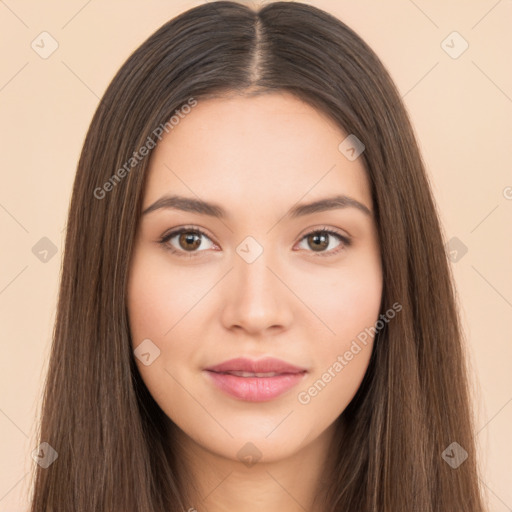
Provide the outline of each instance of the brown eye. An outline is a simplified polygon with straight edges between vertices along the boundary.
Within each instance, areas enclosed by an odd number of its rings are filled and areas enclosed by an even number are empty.
[[[201,244],[201,235],[194,232],[184,232],[179,235],[178,240],[181,248],[185,250],[194,250],[198,248]]]
[[[312,252],[319,256],[329,256],[337,254],[351,245],[351,239],[331,229],[324,228],[326,229],[316,230],[307,234],[301,239],[301,243],[305,242],[306,246],[305,248],[308,252]],[[338,243],[336,245],[336,239]]]
[[[321,251],[327,248],[329,244],[329,235],[322,232],[317,232],[307,236],[308,243],[311,248],[315,251]]]
[[[206,249],[212,248],[214,244],[207,235],[198,229],[182,228],[183,229],[176,230],[162,237],[159,242],[164,248],[180,256],[193,256],[198,255]],[[210,247],[208,247],[208,242],[210,243]]]

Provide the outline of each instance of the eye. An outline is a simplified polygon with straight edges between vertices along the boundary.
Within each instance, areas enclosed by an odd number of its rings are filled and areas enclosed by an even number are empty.
[[[198,228],[182,227],[164,235],[158,242],[167,250],[179,256],[189,257],[193,257],[207,249],[215,247],[208,235]],[[311,231],[302,237],[301,242],[305,241],[312,250],[315,256],[330,256],[335,255],[344,250],[351,245],[351,239],[332,229],[325,227],[324,228]],[[204,238],[210,242],[210,246],[204,244]],[[333,243],[333,239],[337,240],[339,244]]]
[[[329,256],[337,254],[351,245],[351,239],[332,229],[325,228],[318,230],[310,231],[301,239],[301,243],[304,241],[312,250],[315,253],[314,256]],[[338,244],[333,242],[333,238],[338,240]]]
[[[204,238],[210,241],[211,244],[214,245],[206,234],[201,230],[197,228],[191,228],[183,227],[164,235],[158,242],[166,249],[179,256],[192,257],[196,253],[213,247],[205,247]]]

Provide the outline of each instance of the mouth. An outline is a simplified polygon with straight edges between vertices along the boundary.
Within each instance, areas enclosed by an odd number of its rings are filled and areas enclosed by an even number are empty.
[[[214,385],[217,389],[230,396],[243,401],[254,402],[263,402],[275,399],[282,395],[297,385],[305,378],[307,371],[289,372],[280,373],[276,372],[260,372],[238,371],[237,370],[220,372],[211,370],[205,370],[204,372],[207,376],[210,383]]]

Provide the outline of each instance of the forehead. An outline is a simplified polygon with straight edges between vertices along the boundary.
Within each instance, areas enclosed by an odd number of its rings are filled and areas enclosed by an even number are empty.
[[[372,202],[365,169],[361,159],[349,161],[337,147],[348,135],[327,116],[290,94],[275,92],[254,97],[232,96],[198,101],[188,114],[182,114],[178,124],[165,134],[152,153],[145,193],[144,206],[148,205],[166,193],[183,193],[242,208],[252,207],[261,210],[277,205],[281,208],[302,199],[313,199],[336,193],[348,194],[371,208]]]

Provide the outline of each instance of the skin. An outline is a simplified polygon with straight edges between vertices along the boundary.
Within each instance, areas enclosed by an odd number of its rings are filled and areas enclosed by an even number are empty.
[[[210,512],[239,510],[271,512],[321,510],[313,500],[320,493],[323,469],[329,464],[329,446],[334,434],[334,423],[355,395],[368,366],[374,339],[370,337],[366,346],[306,404],[298,401],[298,393],[311,387],[350,347],[357,335],[378,321],[382,287],[382,267],[370,189],[362,158],[351,161],[337,148],[347,135],[330,119],[289,93],[272,93],[250,98],[236,95],[202,101],[159,142],[152,155],[143,202],[143,211],[166,193],[211,201],[225,208],[230,216],[223,220],[202,214],[162,208],[141,216],[130,267],[127,301],[133,349],[148,338],[160,349],[160,355],[147,367],[136,357],[137,366],[146,386],[166,415],[178,426],[180,461],[191,471],[197,492],[191,494],[189,507]],[[309,370],[303,383],[269,402],[249,402],[228,396],[210,383],[202,369],[241,355],[255,360],[270,355]],[[284,215],[291,207],[340,193],[353,197],[373,212],[369,216],[355,208],[338,208],[294,218]],[[159,241],[163,235],[183,226],[201,228],[208,236],[199,236],[200,246],[176,236],[166,243],[186,255],[195,252],[190,258],[171,253]],[[235,251],[248,235],[254,238],[264,251],[250,264]],[[308,232],[332,228],[351,239],[350,247],[331,234],[320,252]],[[260,459],[249,467],[237,453],[248,442],[259,451]]]

